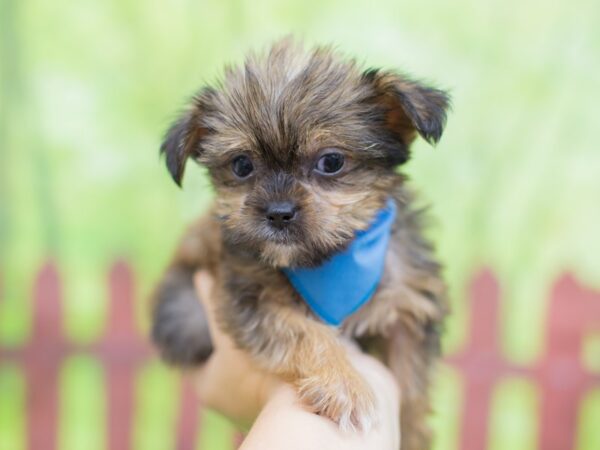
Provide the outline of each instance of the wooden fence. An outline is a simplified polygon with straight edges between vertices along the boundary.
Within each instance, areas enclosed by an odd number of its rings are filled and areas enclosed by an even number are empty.
[[[578,413],[583,398],[591,389],[600,388],[600,374],[585,368],[581,362],[583,336],[600,331],[600,293],[591,291],[579,285],[571,275],[563,275],[552,287],[545,325],[545,353],[536,365],[520,366],[510,363],[501,353],[498,340],[499,312],[501,289],[491,271],[483,270],[474,276],[470,291],[471,322],[468,343],[460,353],[447,357],[447,363],[460,373],[464,389],[458,446],[463,450],[480,450],[488,448],[490,411],[492,392],[500,380],[514,376],[525,377],[538,387],[541,397],[537,444],[541,450],[568,450],[574,448]],[[34,281],[32,313],[33,317],[32,333],[26,345],[19,347],[0,347],[0,366],[6,362],[20,366],[26,379],[26,447],[35,450],[54,450],[58,446],[59,412],[58,377],[61,366],[67,357],[74,354],[87,354],[101,362],[105,372],[107,445],[112,450],[126,450],[132,447],[132,433],[135,410],[134,398],[136,374],[140,367],[156,357],[134,323],[135,282],[131,268],[122,260],[110,267],[108,276],[109,303],[106,329],[101,339],[89,345],[75,345],[63,334],[62,291],[61,280],[56,266],[51,261],[40,269]],[[195,448],[199,430],[199,401],[183,382],[175,430],[177,450]],[[0,302],[2,298],[2,288],[0,284]]]

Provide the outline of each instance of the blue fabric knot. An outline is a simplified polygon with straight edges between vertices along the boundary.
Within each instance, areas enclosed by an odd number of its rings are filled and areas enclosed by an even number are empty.
[[[283,269],[283,271],[294,288],[317,316],[326,323],[335,326],[339,325],[349,316],[370,300],[376,289],[383,273],[385,258],[391,230],[396,214],[396,203],[390,198],[385,207],[378,212],[367,230],[356,232],[355,238],[346,250],[333,256],[321,266],[314,268]]]

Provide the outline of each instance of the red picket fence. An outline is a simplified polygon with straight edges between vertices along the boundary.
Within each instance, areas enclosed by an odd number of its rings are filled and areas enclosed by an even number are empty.
[[[463,450],[481,450],[487,447],[491,395],[496,384],[505,377],[517,375],[528,378],[539,387],[542,399],[538,443],[541,450],[566,450],[573,449],[580,401],[590,389],[600,387],[600,374],[587,371],[582,365],[580,359],[583,338],[587,333],[600,331],[600,294],[581,287],[570,275],[561,276],[552,289],[546,324],[545,355],[537,364],[529,367],[517,366],[507,361],[499,351],[498,330],[500,289],[494,275],[486,269],[474,277],[470,292],[471,322],[468,344],[461,353],[447,358],[447,362],[461,373],[465,387],[459,448]],[[117,262],[111,268],[108,276],[109,292],[109,310],[106,330],[102,338],[94,344],[81,346],[72,343],[63,335],[61,282],[56,266],[50,262],[40,270],[35,281],[33,296],[33,324],[31,338],[24,347],[14,348],[0,347],[0,364],[5,361],[19,364],[25,373],[27,386],[27,447],[34,450],[54,450],[57,446],[58,414],[58,372],[65,358],[75,353],[83,353],[96,357],[104,366],[107,397],[107,446],[112,450],[125,450],[131,447],[132,437],[134,381],[139,367],[156,357],[134,323],[135,282],[130,268],[125,262]],[[194,448],[198,434],[198,401],[185,382],[182,386],[176,431],[178,450]]]
[[[571,275],[563,275],[552,288],[545,330],[545,354],[536,365],[529,367],[516,366],[507,361],[499,351],[499,321],[500,291],[497,281],[491,272],[486,270],[479,273],[472,282],[470,294],[472,320],[467,346],[461,353],[447,358],[449,363],[459,369],[465,385],[464,404],[459,448],[466,450],[487,449],[490,400],[494,387],[502,378],[515,375],[527,377],[539,386],[541,394],[539,433],[539,449],[544,450],[568,450],[574,448],[577,419],[580,403],[586,393],[594,387],[600,387],[600,374],[589,373],[581,364],[582,344],[585,335],[600,330],[600,293],[588,290],[579,285]]]
[[[57,448],[58,412],[58,398],[57,379],[59,370],[65,358],[76,353],[84,353],[92,356],[102,363],[104,369],[107,400],[107,447],[112,450],[127,450],[131,448],[134,411],[134,381],[139,368],[156,356],[134,323],[134,279],[130,267],[123,262],[116,262],[110,270],[108,278],[109,294],[107,325],[102,339],[92,345],[84,346],[75,345],[64,337],[62,322],[62,294],[60,278],[56,266],[52,263],[46,264],[39,272],[34,285],[32,313],[33,317],[32,336],[26,346],[19,348],[0,348],[0,361],[11,361],[22,365],[27,381],[27,447],[32,450],[53,450]],[[196,397],[187,384],[183,382],[177,425],[177,450],[193,449],[196,443],[199,404]]]

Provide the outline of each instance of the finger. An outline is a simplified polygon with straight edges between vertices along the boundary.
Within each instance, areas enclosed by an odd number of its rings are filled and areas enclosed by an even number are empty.
[[[213,344],[216,349],[220,348],[224,345],[229,345],[229,339],[222,333],[217,320],[215,312],[215,283],[213,278],[208,271],[203,270],[197,272],[194,276],[194,284],[200,300],[204,308]]]
[[[207,300],[212,294],[214,284],[214,280],[208,271],[204,270],[200,270],[194,274],[194,283],[196,290],[198,293],[201,301],[206,305]]]
[[[216,322],[213,305],[214,285],[214,280],[208,271],[203,270],[197,272],[194,276],[194,284],[198,297],[204,308],[212,338],[214,338],[218,328]]]

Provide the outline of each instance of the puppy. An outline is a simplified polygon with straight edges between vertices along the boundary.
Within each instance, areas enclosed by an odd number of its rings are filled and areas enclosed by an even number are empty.
[[[393,371],[402,392],[401,434],[403,450],[424,450],[431,445],[425,416],[429,413],[428,388],[431,368],[440,348],[439,328],[446,313],[445,286],[431,248],[422,235],[422,213],[413,208],[413,198],[398,168],[409,159],[411,142],[419,135],[432,144],[441,138],[450,99],[446,93],[389,70],[363,69],[353,60],[347,60],[328,47],[309,50],[289,38],[276,43],[267,53],[249,56],[242,67],[228,67],[220,84],[200,90],[185,113],[172,125],[161,148],[169,171],[176,183],[180,185],[188,158],[206,166],[216,192],[213,209],[188,230],[155,293],[152,336],[166,361],[185,367],[205,362],[212,349],[205,316],[193,290],[192,274],[199,269],[209,270],[217,280],[217,317],[226,333],[261,366],[295,386],[301,398],[316,412],[330,418],[345,429],[366,429],[375,419],[374,394],[348,361],[338,339],[342,334],[357,341],[363,349],[380,358]],[[347,258],[359,236],[370,236],[380,215],[390,222],[377,239],[382,270],[373,276],[375,263],[361,268]],[[334,296],[345,313],[331,320],[312,302],[302,288],[317,290],[323,309]],[[317,273],[320,281],[297,285],[295,274]],[[345,266],[326,272],[335,258],[343,258],[354,272],[346,272]],[[372,287],[361,285],[369,277]]]

